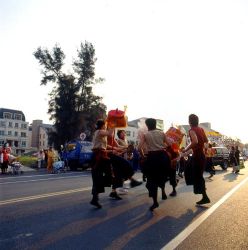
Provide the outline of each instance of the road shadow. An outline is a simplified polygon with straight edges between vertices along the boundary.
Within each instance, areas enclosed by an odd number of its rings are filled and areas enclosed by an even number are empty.
[[[232,173],[228,173],[223,176],[223,180],[225,181],[232,182],[236,180],[238,176],[239,175],[234,173],[230,172]]]

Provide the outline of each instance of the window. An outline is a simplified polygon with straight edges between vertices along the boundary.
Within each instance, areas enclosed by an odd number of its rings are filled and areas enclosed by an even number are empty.
[[[22,147],[26,147],[26,141],[22,141],[21,144]]]
[[[22,120],[22,115],[20,114],[14,114],[14,119],[17,120]]]
[[[15,122],[15,128],[18,128],[19,127],[17,122],[16,124]]]
[[[3,146],[4,144],[4,140],[0,140],[0,146]]]
[[[9,123],[8,127],[12,128],[13,126],[12,122],[9,122]]]
[[[0,135],[3,135],[1,136],[5,135],[4,131],[2,130],[0,130]]]
[[[8,136],[12,136],[12,131],[8,131]]]
[[[3,118],[6,119],[12,119],[12,114],[8,112],[4,112],[3,114]]]
[[[24,129],[26,129],[27,128],[27,124],[21,124],[21,128]]]
[[[0,123],[0,127],[6,127],[6,122],[5,121],[1,121]]]
[[[21,137],[26,137],[26,133],[25,132],[21,132]]]
[[[16,130],[14,134],[17,138],[18,135],[18,132]]]
[[[126,136],[130,136],[131,134],[131,132],[130,131],[126,131]]]

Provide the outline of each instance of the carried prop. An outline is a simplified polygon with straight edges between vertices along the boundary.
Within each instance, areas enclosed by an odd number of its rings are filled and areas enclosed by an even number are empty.
[[[109,128],[122,128],[127,127],[127,118],[125,114],[125,111],[121,111],[121,110],[116,109],[114,110],[110,110],[108,113],[107,119],[106,120],[108,129]]]
[[[181,129],[179,129],[175,127],[170,127],[165,133],[166,136],[168,140],[171,144],[171,147],[175,153],[178,153],[180,148],[180,145],[182,142],[184,135],[180,130]]]

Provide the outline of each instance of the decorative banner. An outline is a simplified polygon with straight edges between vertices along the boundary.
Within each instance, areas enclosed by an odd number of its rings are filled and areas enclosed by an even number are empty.
[[[205,133],[208,137],[209,136],[221,137],[222,136],[219,132],[215,131],[206,131],[205,129]]]

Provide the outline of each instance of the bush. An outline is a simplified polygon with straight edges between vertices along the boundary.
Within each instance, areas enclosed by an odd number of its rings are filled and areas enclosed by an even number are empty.
[[[20,156],[19,155],[18,160],[22,165],[29,167],[37,167],[37,157],[31,156]]]

